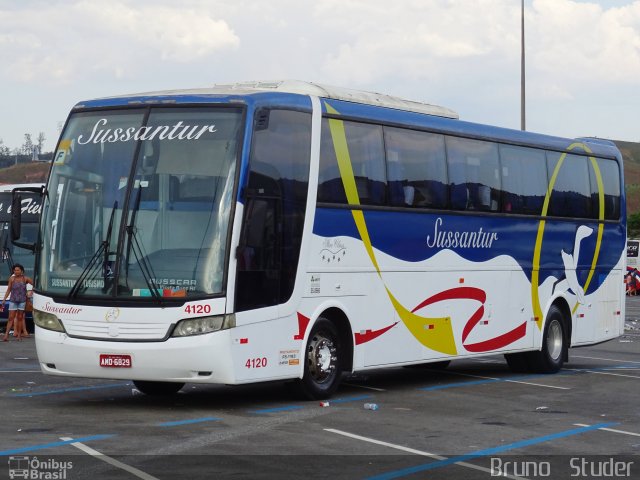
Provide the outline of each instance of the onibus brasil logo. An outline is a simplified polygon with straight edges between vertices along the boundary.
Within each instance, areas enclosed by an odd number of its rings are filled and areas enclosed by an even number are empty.
[[[73,462],[69,461],[60,461],[50,458],[41,460],[37,457],[21,456],[10,456],[8,461],[9,469],[9,478],[12,479],[56,480],[63,480],[67,479],[67,472],[73,468]]]

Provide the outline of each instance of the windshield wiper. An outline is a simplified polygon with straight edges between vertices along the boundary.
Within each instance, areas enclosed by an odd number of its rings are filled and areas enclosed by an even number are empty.
[[[132,211],[130,223],[126,227],[127,238],[126,271],[126,280],[128,285],[129,277],[129,260],[132,251],[140,269],[141,273],[150,292],[153,298],[161,305],[163,304],[163,299],[158,290],[151,279],[155,277],[152,267],[144,253],[138,240],[135,228],[135,220],[140,207],[142,187],[139,187],[134,208]]]
[[[95,271],[95,267],[100,265],[99,260],[102,254],[104,253],[103,274],[106,277],[106,270],[108,266],[108,257],[114,252],[110,252],[110,242],[115,215],[118,203],[116,200],[112,209],[109,222],[107,229],[107,234],[105,240],[101,242],[100,246],[92,256],[89,261],[72,287],[67,296],[68,301],[75,298],[79,292],[85,280]],[[105,287],[106,285],[106,278],[105,279]]]

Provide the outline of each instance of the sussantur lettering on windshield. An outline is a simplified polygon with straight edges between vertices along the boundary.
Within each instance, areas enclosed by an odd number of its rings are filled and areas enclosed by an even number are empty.
[[[185,125],[181,120],[172,125],[145,126],[124,128],[100,128],[107,126],[108,122],[107,118],[101,118],[94,125],[90,136],[85,140],[85,135],[79,135],[77,139],[78,144],[84,145],[91,143],[97,144],[102,143],[126,142],[132,140],[152,140],[157,137],[161,140],[197,140],[205,133],[215,133],[217,129],[215,124],[207,125]]]

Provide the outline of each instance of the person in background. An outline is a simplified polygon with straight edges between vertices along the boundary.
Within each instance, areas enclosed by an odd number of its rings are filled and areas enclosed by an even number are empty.
[[[8,296],[10,295],[9,308],[9,317],[3,341],[7,341],[12,326],[13,326],[14,336],[20,341],[23,335],[23,331],[25,327],[25,311],[27,296],[27,284],[33,285],[33,281],[24,275],[24,267],[19,264],[14,264],[13,269],[13,275],[10,277],[3,301],[0,309],[3,310]]]

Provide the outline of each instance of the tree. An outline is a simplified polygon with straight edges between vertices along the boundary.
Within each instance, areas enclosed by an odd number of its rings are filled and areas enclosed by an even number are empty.
[[[44,145],[44,143],[46,139],[45,135],[43,132],[39,132],[38,136],[37,137],[37,153],[39,154],[43,153]]]
[[[6,145],[5,147],[4,143],[2,139],[0,139],[0,157],[9,156],[10,154],[10,150]]]
[[[640,234],[640,212],[636,213],[627,216],[627,222],[628,238],[637,238]]]
[[[24,137],[24,142],[21,148],[22,153],[26,155],[31,155],[34,147],[33,142],[31,138],[31,134],[25,132]]]

